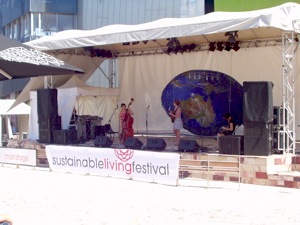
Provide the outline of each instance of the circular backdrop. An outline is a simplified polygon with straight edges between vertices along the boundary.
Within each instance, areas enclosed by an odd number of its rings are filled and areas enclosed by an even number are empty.
[[[243,115],[243,92],[242,85],[237,82],[236,80],[229,76],[220,72],[204,70],[192,70],[180,74],[170,81],[163,91],[161,99],[162,100],[162,104],[167,114],[168,114],[169,110],[174,108],[173,101],[177,98],[181,103],[183,124],[185,129],[197,135],[201,135],[212,136],[216,135],[219,129],[224,124],[223,113],[231,113],[232,117],[237,124],[241,124]]]

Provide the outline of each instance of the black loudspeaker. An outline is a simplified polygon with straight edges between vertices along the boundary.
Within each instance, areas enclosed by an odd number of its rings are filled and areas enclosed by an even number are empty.
[[[194,140],[185,140],[181,139],[178,148],[179,151],[185,152],[189,151],[196,152],[198,151],[200,147],[196,141]]]
[[[95,140],[94,141],[94,146],[99,147],[111,147],[111,146],[113,142],[109,137],[103,136],[96,136]]]
[[[222,154],[239,155],[243,155],[244,153],[244,136],[238,135],[227,135],[225,136],[220,136],[218,139],[218,143],[219,153]]]
[[[138,138],[130,137],[126,139],[124,143],[124,145],[126,148],[135,149],[142,149],[140,148],[144,145],[143,144]]]
[[[37,102],[38,114],[38,118],[48,118],[57,117],[58,115],[57,93],[57,89],[39,89],[41,90],[37,90]]]
[[[38,119],[39,127],[40,130],[60,130],[61,128],[61,117],[59,116],[55,116],[51,118],[40,118]]]
[[[244,122],[262,122],[269,123],[273,121],[273,97],[272,93],[273,83],[266,81],[259,82],[243,82],[243,118]]]
[[[56,144],[66,145],[71,144],[75,144],[77,141],[77,131],[73,129],[74,130],[54,130],[52,131],[53,139],[53,143]]]
[[[244,135],[245,137],[254,138],[262,138],[271,139],[272,135],[273,128],[273,124],[272,123],[258,122],[246,122],[248,121],[244,122]]]
[[[39,130],[39,142],[41,143],[45,143],[49,144],[53,142],[53,138],[52,131],[50,130]]]
[[[276,106],[275,105],[273,109],[274,115],[273,125],[277,126],[281,126],[285,125],[282,123],[284,123],[283,118],[283,107]],[[285,124],[287,120],[287,112],[285,109]]]
[[[253,138],[244,136],[244,155],[264,156],[267,156],[271,154],[272,152],[272,138]]]
[[[166,143],[164,139],[160,138],[148,138],[147,143],[145,148],[149,150],[165,150],[166,146]]]

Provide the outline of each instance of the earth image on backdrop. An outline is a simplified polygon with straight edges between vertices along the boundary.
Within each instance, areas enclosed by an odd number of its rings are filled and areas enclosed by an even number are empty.
[[[236,124],[242,124],[243,112],[243,86],[230,76],[220,72],[205,70],[191,70],[178,75],[168,83],[162,93],[161,100],[166,113],[168,114],[170,110],[174,110],[174,106],[173,103],[176,98],[181,102],[183,124],[184,128],[190,132],[197,135],[214,136],[216,135],[220,128],[226,122],[223,118],[224,113],[230,113]]]

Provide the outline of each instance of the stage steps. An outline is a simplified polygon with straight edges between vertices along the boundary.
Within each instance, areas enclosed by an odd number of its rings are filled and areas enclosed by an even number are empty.
[[[296,188],[300,188],[300,155],[279,155],[261,156],[227,155],[216,154],[215,156],[210,155],[210,159],[216,160],[222,162],[234,161],[240,159],[240,181],[241,183],[283,187]],[[197,163],[197,161],[205,161],[207,158],[206,154],[196,153],[180,153],[180,166],[184,165],[185,161],[190,160],[189,164]],[[181,179],[191,178],[208,179],[207,174],[202,171],[198,171],[192,168],[191,169],[185,168],[184,171],[181,167],[182,174],[178,174]],[[221,172],[209,177],[209,180],[216,181],[224,181],[235,182],[239,180],[237,175],[226,171]]]

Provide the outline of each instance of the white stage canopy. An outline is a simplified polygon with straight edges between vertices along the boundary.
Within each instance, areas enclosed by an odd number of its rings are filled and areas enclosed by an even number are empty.
[[[150,104],[149,117],[149,132],[172,132],[172,125],[161,104],[161,95],[164,88],[175,76],[189,70],[211,70],[224,73],[234,78],[242,85],[242,81],[270,81],[274,83],[273,93],[274,105],[280,106],[282,102],[282,31],[298,31],[300,16],[300,5],[295,3],[287,3],[276,7],[248,12],[216,12],[193,18],[170,18],[162,19],[148,23],[136,25],[113,25],[93,30],[84,31],[80,30],[65,31],[30,42],[26,44],[37,49],[42,50],[86,71],[87,70],[76,63],[84,63],[75,58],[85,57],[85,64],[92,65],[91,61],[113,56],[119,60],[120,98],[119,102],[129,103],[130,98],[136,98],[132,107],[135,113],[134,130],[139,131],[146,131],[146,107]],[[241,48],[237,51],[209,51],[209,44],[215,42],[227,42],[229,37],[224,34],[230,31],[237,31],[236,40]],[[186,45],[190,46],[194,44],[194,48],[181,54],[167,53],[168,45],[173,37],[182,46]],[[296,128],[300,121],[299,115],[300,109],[300,101],[296,97]],[[295,86],[297,90],[300,86],[299,81],[296,76]],[[22,102],[27,98],[26,93],[21,93]],[[109,52],[111,56],[103,55],[103,50]],[[295,74],[299,74],[299,69],[296,64]],[[67,61],[68,57],[73,58],[72,62]],[[300,51],[296,50],[296,58]]]
[[[67,49],[76,49],[76,55],[91,49],[83,49],[87,47],[98,47],[115,52],[130,51],[140,49],[151,49],[167,45],[168,41],[167,38],[177,37],[181,44],[187,43],[204,44],[214,41],[227,41],[228,37],[223,34],[228,31],[238,31],[238,41],[269,39],[274,38],[281,38],[281,30],[290,31],[294,30],[294,22],[300,18],[300,5],[295,3],[287,3],[279,6],[260,10],[245,12],[215,12],[197,17],[187,18],[166,18],[147,23],[135,25],[112,25],[93,30],[69,30],[60,32],[52,36],[47,36],[30,42],[26,44],[37,49],[45,51],[67,52]],[[135,42],[137,41],[141,42],[135,45],[123,45],[123,43]],[[145,44],[141,41],[149,41]]]

